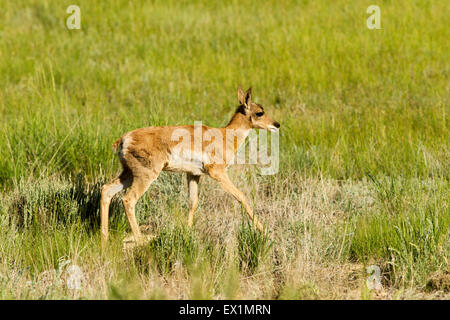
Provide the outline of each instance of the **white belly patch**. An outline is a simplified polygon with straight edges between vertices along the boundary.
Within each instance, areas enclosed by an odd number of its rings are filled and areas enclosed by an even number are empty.
[[[192,154],[192,156],[175,153],[171,155],[169,161],[165,169],[166,171],[181,172],[186,172],[190,173],[194,175],[201,175],[206,173],[202,159],[202,156],[195,153]]]

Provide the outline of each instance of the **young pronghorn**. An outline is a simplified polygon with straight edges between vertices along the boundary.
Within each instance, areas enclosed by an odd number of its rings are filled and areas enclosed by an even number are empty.
[[[233,160],[238,148],[244,141],[252,128],[267,129],[273,131],[279,130],[280,124],[266,115],[262,106],[251,101],[251,87],[244,93],[240,86],[238,92],[238,99],[240,104],[228,125],[224,128],[214,128],[202,126],[171,126],[141,128],[127,133],[113,144],[113,148],[117,150],[123,169],[122,173],[110,183],[103,186],[101,192],[101,229],[102,247],[106,244],[108,236],[108,229],[109,207],[112,197],[123,189],[130,188],[122,199],[125,211],[136,242],[141,242],[142,238],[135,216],[135,206],[138,200],[162,171],[186,172],[189,192],[189,210],[188,225],[193,226],[193,216],[198,204],[198,185],[201,175],[208,175],[219,183],[223,189],[235,197],[244,207],[249,217],[255,224],[258,229],[262,231],[262,224],[254,215],[242,192],[235,187],[228,177],[226,170]],[[188,143],[180,144],[179,137],[188,134]],[[199,134],[195,131],[200,129],[200,140],[196,138]],[[207,134],[211,139],[203,139]],[[215,147],[211,148],[214,143]]]

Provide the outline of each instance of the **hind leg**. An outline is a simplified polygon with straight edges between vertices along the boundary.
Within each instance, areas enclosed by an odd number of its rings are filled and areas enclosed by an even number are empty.
[[[200,178],[200,176],[192,175],[188,173],[187,175],[189,198],[189,205],[188,226],[192,227],[193,223],[194,213],[197,207],[198,203],[198,186]]]
[[[132,176],[131,172],[128,168],[124,168],[123,172],[121,173],[119,177],[115,179],[110,183],[103,186],[101,192],[100,210],[101,216],[101,243],[103,248],[106,246],[108,235],[109,208],[111,200],[114,196],[116,194],[122,190],[127,188],[131,185],[132,181]]]
[[[133,180],[132,184],[130,188],[126,194],[122,199],[125,211],[132,230],[133,235],[136,242],[138,243],[143,241],[139,227],[136,220],[135,213],[135,206],[140,197],[144,194],[152,182],[159,176],[160,170],[141,169],[137,172],[133,172]]]

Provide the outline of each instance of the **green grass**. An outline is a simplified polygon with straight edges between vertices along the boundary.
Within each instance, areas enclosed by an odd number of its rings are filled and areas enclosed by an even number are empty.
[[[360,216],[355,225],[355,234],[351,246],[351,250],[355,257],[362,261],[375,260],[384,261],[391,270],[390,274],[392,283],[408,282],[419,284],[425,287],[428,274],[433,271],[448,270],[449,250],[449,241],[450,213],[448,205],[442,206],[449,198],[448,185],[444,184],[418,182],[414,183],[398,180],[397,183],[402,185],[401,187],[395,186],[393,181],[377,184],[377,188],[387,187],[379,193],[379,207],[369,215]],[[426,198],[422,195],[426,194]]]
[[[159,235],[149,243],[149,250],[159,270],[162,274],[166,274],[172,272],[175,265],[181,263],[187,265],[193,263],[198,255],[199,247],[198,241],[192,231],[180,229],[180,228],[169,227],[160,231]]]
[[[450,239],[449,231],[449,52],[448,3],[423,1],[282,1],[221,1],[132,1],[116,0],[105,3],[80,0],[82,30],[69,30],[64,26],[70,1],[0,1],[0,218],[0,298],[109,298],[113,299],[140,298],[345,298],[376,297],[364,287],[365,265],[376,264],[382,266],[386,295],[380,297],[422,297],[431,279],[441,279],[426,293],[438,298],[448,293]],[[200,207],[196,214],[194,231],[185,228],[187,209],[185,178],[163,173],[137,205],[138,222],[149,224],[155,237],[149,246],[130,252],[122,251],[122,240],[130,230],[119,198],[113,200],[111,212],[111,242],[105,255],[99,249],[99,187],[119,173],[119,163],[110,145],[125,132],[142,126],[192,124],[196,119],[214,127],[227,124],[237,104],[236,88],[253,86],[254,98],[280,124],[280,172],[274,176],[258,176],[256,167],[236,168],[233,180],[253,202],[254,209],[270,233],[256,233],[241,222],[240,207],[210,182],[202,182]],[[82,292],[75,292],[57,285],[48,286],[38,279],[42,272],[58,268],[63,258],[82,266],[89,278]],[[381,7],[381,30],[368,30],[366,8],[373,3]]]
[[[273,244],[270,239],[268,234],[259,231],[249,222],[243,224],[239,230],[238,239],[238,246],[239,264],[241,269],[251,274],[253,274],[264,259],[266,259],[268,255]]]

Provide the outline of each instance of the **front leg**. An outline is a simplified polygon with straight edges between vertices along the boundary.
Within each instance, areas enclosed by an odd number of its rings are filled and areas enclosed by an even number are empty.
[[[189,197],[189,207],[188,226],[192,228],[194,213],[198,204],[198,186],[200,178],[200,176],[194,175],[193,175],[189,173],[187,174],[187,178]]]
[[[243,193],[236,187],[234,185],[229,178],[224,168],[214,169],[216,168],[211,168],[208,172],[210,176],[220,184],[223,189],[235,197],[238,201],[242,203],[250,219],[255,225],[259,231],[263,231],[263,227],[261,223],[257,217],[253,213],[252,209],[248,204],[246,199]]]

